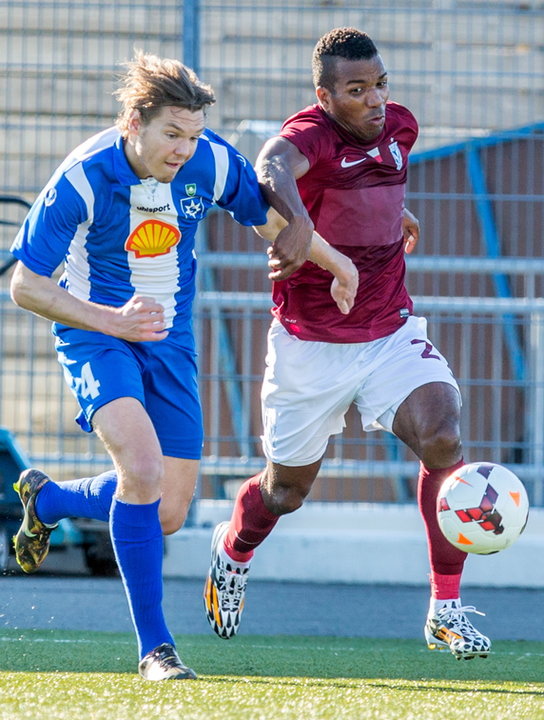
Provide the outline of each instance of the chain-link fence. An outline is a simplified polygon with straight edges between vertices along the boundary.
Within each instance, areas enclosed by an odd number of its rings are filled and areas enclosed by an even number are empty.
[[[528,483],[533,501],[542,505],[544,462],[544,380],[541,368],[543,333],[541,238],[544,230],[544,76],[543,69],[544,2],[469,2],[465,0],[427,0],[406,4],[330,2],[175,2],[171,0],[0,0],[0,194],[31,202],[65,154],[91,133],[110,125],[118,109],[112,97],[118,65],[132,56],[134,48],[183,59],[214,87],[218,100],[209,115],[209,124],[253,159],[264,140],[278,129],[283,119],[314,100],[310,65],[312,48],[320,35],[335,26],[354,25],[373,36],[389,72],[392,98],[412,108],[422,128],[409,173],[409,206],[422,222],[422,239],[416,256],[410,258],[408,280],[418,310],[429,317],[431,337],[448,359],[461,384],[464,398],[463,429],[467,459],[506,462]],[[236,226],[225,213],[213,213],[202,228],[196,329],[200,343],[201,383],[206,422],[206,443],[201,487],[205,496],[229,493],[229,484],[261,467],[259,391],[269,319],[269,284],[261,240],[250,230]],[[31,459],[60,479],[92,472],[109,462],[99,443],[78,431],[72,420],[77,408],[64,384],[54,356],[48,323],[19,310],[8,300],[6,275],[0,281],[0,374],[2,385],[0,424],[12,430]],[[333,500],[405,500],[412,496],[415,459],[393,439],[380,433],[362,435],[356,415],[350,412],[345,434],[332,442],[312,497]],[[4,258],[25,209],[20,203],[0,203],[0,261]]]

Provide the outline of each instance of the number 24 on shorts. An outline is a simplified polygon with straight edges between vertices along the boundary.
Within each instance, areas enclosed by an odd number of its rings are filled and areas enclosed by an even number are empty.
[[[81,375],[79,378],[75,377],[72,380],[72,385],[75,392],[85,398],[90,397],[94,399],[99,395],[100,382],[95,379],[89,362],[86,362],[81,369]]]

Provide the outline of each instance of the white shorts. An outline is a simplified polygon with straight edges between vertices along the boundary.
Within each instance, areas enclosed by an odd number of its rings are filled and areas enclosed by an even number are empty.
[[[425,318],[410,316],[405,324],[391,335],[370,342],[345,344],[304,341],[290,335],[277,319],[273,321],[268,334],[268,348],[261,396],[264,433],[262,437],[264,455],[275,463],[296,467],[311,464],[324,456],[330,435],[341,433],[345,425],[345,415],[351,404],[356,403],[364,431],[385,430],[391,433],[396,410],[415,388],[433,382],[445,382],[460,390],[445,359],[427,338],[427,322]]]

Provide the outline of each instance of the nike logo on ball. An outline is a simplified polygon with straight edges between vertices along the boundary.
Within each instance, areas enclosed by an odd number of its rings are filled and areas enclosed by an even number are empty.
[[[357,160],[352,161],[348,161],[346,157],[344,157],[341,162],[341,167],[344,168],[348,168],[352,166],[354,166],[363,162],[367,159],[365,158],[361,158]]]

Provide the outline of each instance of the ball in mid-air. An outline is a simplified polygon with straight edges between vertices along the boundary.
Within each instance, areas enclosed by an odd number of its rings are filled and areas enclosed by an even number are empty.
[[[466,552],[478,554],[490,554],[498,552],[510,546],[524,530],[528,518],[529,504],[526,490],[520,479],[512,472],[502,465],[485,462],[466,464],[457,470],[444,481],[437,500],[437,516],[439,525],[446,538],[456,547]]]

